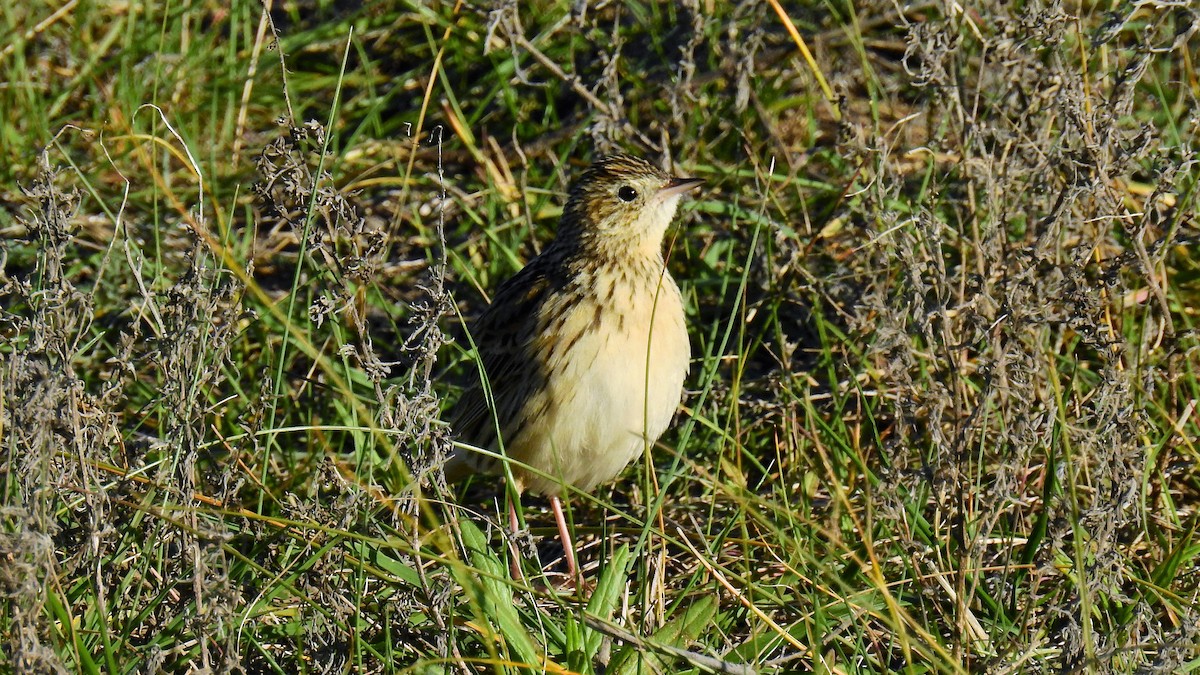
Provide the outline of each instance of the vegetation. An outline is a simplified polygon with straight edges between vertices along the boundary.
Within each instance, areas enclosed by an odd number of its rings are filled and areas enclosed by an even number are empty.
[[[1197,425],[1200,270],[1196,246],[1199,21],[1186,2],[1101,3],[987,0],[977,3],[809,2],[433,3],[235,2],[8,4],[0,12],[8,38],[0,49],[0,443],[0,672],[460,673],[465,672],[1188,672],[1200,665]],[[620,147],[708,180],[707,190],[682,208],[668,254],[688,304],[695,357],[681,414],[652,455],[596,494],[572,496],[570,518],[593,589],[559,593],[553,519],[544,503],[525,499],[519,549],[526,579],[511,579],[503,485],[490,479],[447,489],[437,469],[454,440],[441,415],[475,367],[460,323],[551,237],[567,183],[594,157]]]

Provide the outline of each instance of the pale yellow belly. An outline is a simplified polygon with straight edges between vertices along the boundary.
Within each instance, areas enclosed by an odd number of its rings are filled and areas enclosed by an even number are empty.
[[[560,494],[566,484],[585,491],[616,476],[660,437],[678,407],[690,359],[690,349],[679,292],[668,276],[658,297],[632,297],[606,309],[606,319],[624,315],[618,326],[585,332],[572,348],[565,368],[551,377],[544,393],[551,403],[538,421],[525,427],[507,446],[508,455],[549,475],[525,471],[516,472],[525,489],[544,494]],[[588,320],[595,307],[578,307],[579,321]]]

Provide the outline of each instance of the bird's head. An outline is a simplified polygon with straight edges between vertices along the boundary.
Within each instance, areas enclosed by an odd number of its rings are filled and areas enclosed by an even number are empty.
[[[617,154],[600,159],[584,172],[571,188],[560,226],[559,237],[576,238],[584,247],[600,246],[610,252],[624,251],[633,254],[661,255],[662,240],[683,195],[703,183],[703,179],[671,177],[645,160],[626,154]]]

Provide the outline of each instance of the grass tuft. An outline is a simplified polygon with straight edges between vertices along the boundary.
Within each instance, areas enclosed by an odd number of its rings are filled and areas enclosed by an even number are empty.
[[[970,5],[771,3],[325,4],[28,4],[1,9],[0,146],[0,670],[16,672],[791,672],[1182,672],[1196,667],[1200,582],[1197,377],[1197,36],[1191,9],[1163,1],[1116,7],[986,1]],[[454,437],[441,416],[476,366],[459,325],[551,238],[567,184],[595,156],[621,147],[709,181],[670,235],[669,266],[684,289],[695,356],[682,411],[657,449],[616,483],[573,499],[569,516],[592,591],[574,596],[551,591],[561,565],[546,504],[527,498],[522,533],[509,535],[501,483],[484,478],[451,492],[438,473]],[[526,579],[509,577],[515,551]]]

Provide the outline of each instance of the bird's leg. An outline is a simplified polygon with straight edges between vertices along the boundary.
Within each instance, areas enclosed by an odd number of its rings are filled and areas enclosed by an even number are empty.
[[[511,550],[510,569],[511,576],[514,581],[523,581],[524,579],[520,566],[520,547],[518,541],[520,526],[515,505],[515,500],[510,498],[508,502],[509,515],[512,538],[510,545]]]
[[[574,548],[568,529],[561,502],[558,496],[552,496],[550,500],[560,534],[560,540],[564,548],[564,553],[568,567],[568,573],[572,583],[577,589],[582,587],[578,569],[576,563]]]

